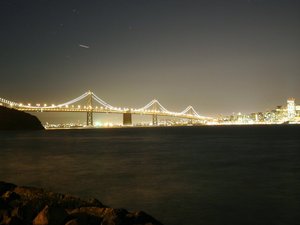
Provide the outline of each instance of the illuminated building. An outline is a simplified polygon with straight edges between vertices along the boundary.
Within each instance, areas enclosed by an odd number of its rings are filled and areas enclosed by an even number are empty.
[[[295,99],[290,97],[287,101],[287,105],[285,106],[278,106],[274,109],[269,111],[263,112],[255,112],[248,115],[244,115],[241,113],[235,114],[233,113],[232,115],[228,116],[219,116],[218,121],[219,124],[273,124],[292,123],[292,124],[296,123],[300,123],[300,105],[296,105],[295,103]]]
[[[291,119],[295,117],[296,116],[296,112],[295,99],[293,98],[289,98],[287,101],[287,115],[289,119]]]

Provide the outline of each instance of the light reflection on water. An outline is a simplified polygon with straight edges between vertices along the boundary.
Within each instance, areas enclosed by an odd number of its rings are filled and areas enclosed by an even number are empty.
[[[43,187],[53,191],[70,193],[83,197],[96,197],[107,205],[135,210],[141,209],[151,214],[166,224],[175,225],[188,224],[192,225],[205,224],[294,224],[299,221],[300,200],[300,150],[299,127],[216,128],[198,127],[183,128],[131,129],[77,130],[64,130],[28,132],[0,132],[0,179],[22,185]]]

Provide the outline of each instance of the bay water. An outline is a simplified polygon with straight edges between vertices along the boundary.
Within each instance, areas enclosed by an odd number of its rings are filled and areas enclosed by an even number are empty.
[[[40,187],[50,191],[73,194],[82,198],[96,197],[104,204],[117,208],[125,208],[129,210],[143,210],[156,218],[166,225],[269,225],[293,225],[300,224],[300,125],[282,125],[280,126],[220,126],[186,127],[128,128],[27,131],[0,131],[0,180],[14,183],[18,185]]]

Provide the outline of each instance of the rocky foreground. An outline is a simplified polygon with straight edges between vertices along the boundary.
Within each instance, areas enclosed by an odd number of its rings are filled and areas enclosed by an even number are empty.
[[[96,199],[92,199],[86,201],[70,195],[48,192],[42,189],[29,187],[22,187],[0,181],[0,224],[19,225],[25,225],[29,224],[38,225],[162,225],[162,224],[149,215],[141,211],[135,212],[129,212],[124,209],[116,209],[108,207],[104,205]]]

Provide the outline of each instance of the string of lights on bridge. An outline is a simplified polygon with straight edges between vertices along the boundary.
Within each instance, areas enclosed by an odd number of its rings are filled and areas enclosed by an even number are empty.
[[[167,116],[172,116],[193,119],[211,119],[208,117],[202,116],[197,113],[193,106],[189,106],[181,112],[173,112],[166,109],[158,100],[154,99],[147,104],[143,107],[137,109],[131,108],[127,108],[115,107],[109,104],[90,91],[89,91],[76,98],[64,103],[56,105],[54,104],[48,106],[47,104],[41,105],[42,104],[37,104],[34,106],[30,104],[24,104],[15,102],[0,98],[0,103],[4,104],[22,111],[51,112],[59,111],[80,112],[86,112],[90,111],[95,112],[103,112],[122,113],[145,114],[152,114]],[[80,105],[74,106],[75,103],[81,101],[86,98],[90,98],[97,102],[101,107],[95,106],[91,104],[87,106],[82,106]]]

